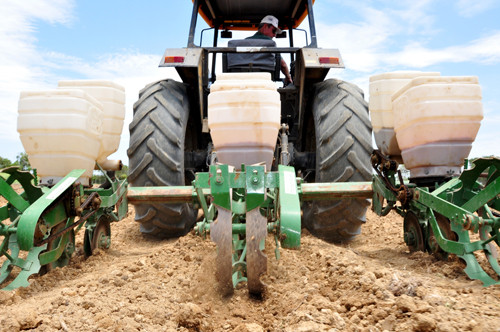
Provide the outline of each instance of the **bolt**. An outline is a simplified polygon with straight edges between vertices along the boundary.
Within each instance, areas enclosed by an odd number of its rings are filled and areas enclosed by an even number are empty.
[[[252,181],[254,184],[258,184],[259,182],[259,181],[258,177],[254,177],[253,176]]]
[[[473,217],[470,215],[466,215],[465,214],[463,223],[463,228],[466,230],[470,230],[472,225]]]

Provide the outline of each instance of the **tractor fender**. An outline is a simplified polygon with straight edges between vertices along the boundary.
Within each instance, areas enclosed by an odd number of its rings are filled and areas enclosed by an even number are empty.
[[[191,47],[193,48],[188,48],[166,49],[158,67],[174,67],[184,83],[188,85],[190,88],[195,90],[193,96],[197,100],[190,100],[193,111],[198,104],[199,114],[198,116],[204,132],[208,132],[208,125],[204,125],[206,121],[205,118],[204,111],[206,100],[204,96],[203,87],[208,84],[207,74],[203,75],[207,68],[204,68],[206,52],[204,52],[203,48]]]
[[[307,95],[311,92],[311,88],[317,83],[324,81],[328,73],[331,68],[345,68],[342,58],[338,49],[332,49],[312,48],[306,47],[299,50],[295,67],[295,75],[294,82],[299,90],[298,114],[299,122],[299,128],[303,128],[306,115],[307,105],[304,103],[308,100]]]
[[[307,48],[302,48],[301,53],[304,63],[305,68],[345,68],[342,58],[338,49]]]
[[[170,49],[170,48],[165,50],[164,54],[158,67],[197,67],[201,66],[201,62],[202,58],[203,50],[202,48],[182,48]]]

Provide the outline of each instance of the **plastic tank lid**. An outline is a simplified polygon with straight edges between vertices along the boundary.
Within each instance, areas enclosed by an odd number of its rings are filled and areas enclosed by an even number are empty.
[[[72,86],[79,87],[109,87],[117,89],[124,92],[125,88],[122,86],[112,81],[106,80],[62,80],[58,82],[58,86],[61,87],[74,87]]]
[[[22,91],[20,94],[20,100],[25,98],[40,97],[52,98],[63,97],[70,97],[75,98],[86,99],[97,107],[102,109],[102,103],[92,96],[83,90],[79,89],[71,89],[56,89],[52,90],[32,91]]]
[[[235,80],[246,79],[258,79],[271,80],[271,74],[267,72],[242,72],[240,73],[221,73],[217,75],[217,79],[220,80],[230,80],[237,79]]]
[[[243,73],[222,73],[217,75],[217,79],[214,84],[210,85],[210,91],[213,92],[228,90],[255,89],[262,90],[276,90],[277,88],[276,84],[271,80],[271,74],[266,72],[245,72]]]
[[[479,82],[477,76],[420,76],[413,79],[402,87],[392,95],[392,101],[394,101],[410,88],[425,84],[478,84]]]
[[[432,72],[412,71],[397,71],[393,72],[390,72],[379,74],[374,75],[370,77],[369,81],[372,82],[379,80],[388,79],[410,79],[414,78],[418,76],[440,76],[440,72]]]

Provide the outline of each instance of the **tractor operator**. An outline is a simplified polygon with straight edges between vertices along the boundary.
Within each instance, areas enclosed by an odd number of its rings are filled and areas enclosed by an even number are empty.
[[[283,31],[278,27],[278,19],[271,15],[266,15],[261,21],[259,25],[258,31],[252,36],[245,38],[248,39],[267,39],[271,40],[278,34]],[[281,58],[281,70],[285,77],[285,85],[289,84],[293,84],[293,81],[289,72],[288,66],[283,58]],[[274,47],[276,47],[276,43],[274,43]]]

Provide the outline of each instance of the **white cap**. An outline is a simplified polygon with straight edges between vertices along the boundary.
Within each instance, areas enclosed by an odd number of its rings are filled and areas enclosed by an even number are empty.
[[[267,15],[262,19],[260,23],[263,24],[263,23],[270,24],[276,28],[277,30],[277,34],[279,34],[283,31],[278,27],[278,22],[279,22],[277,18],[271,15]]]

